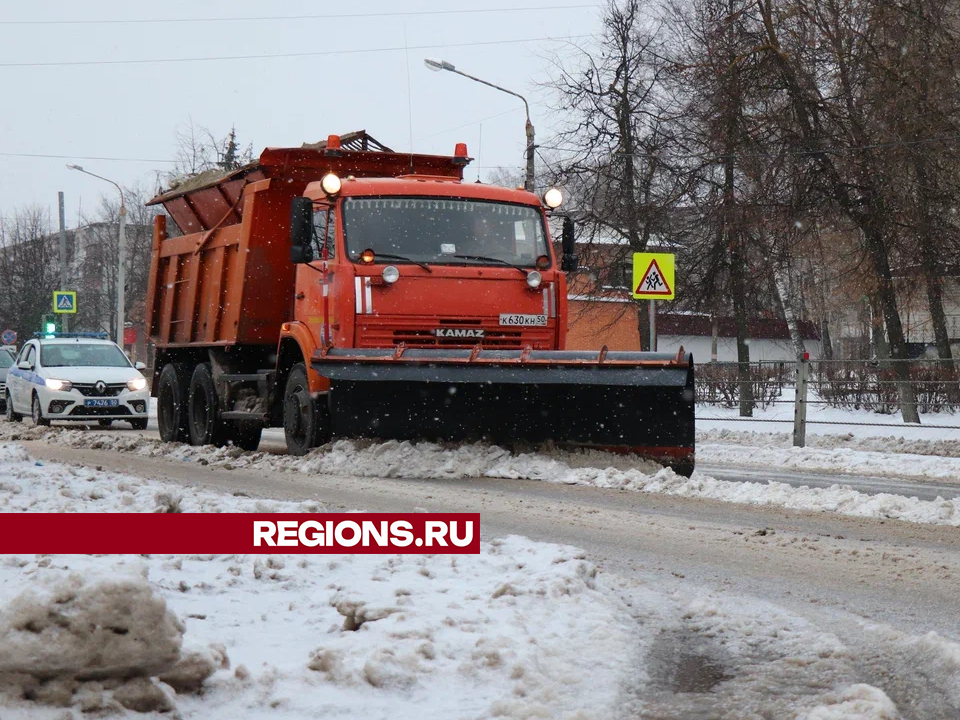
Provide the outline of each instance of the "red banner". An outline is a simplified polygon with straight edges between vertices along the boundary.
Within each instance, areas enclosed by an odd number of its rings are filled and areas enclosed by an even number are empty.
[[[2,513],[0,517],[0,554],[395,554],[479,554],[479,514],[441,514],[331,513],[309,514],[221,513],[146,514],[142,513]]]

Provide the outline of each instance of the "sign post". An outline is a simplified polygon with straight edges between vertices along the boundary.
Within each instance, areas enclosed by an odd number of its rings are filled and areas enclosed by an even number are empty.
[[[15,345],[17,340],[17,333],[11,329],[8,329],[3,331],[2,335],[0,335],[0,341],[5,345]]]
[[[675,255],[667,253],[633,253],[633,267],[632,298],[649,300],[650,344],[651,351],[655,351],[657,343],[656,336],[656,300],[672,300],[675,296]]]

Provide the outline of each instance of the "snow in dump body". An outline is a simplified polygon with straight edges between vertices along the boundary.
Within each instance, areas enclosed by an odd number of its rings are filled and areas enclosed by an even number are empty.
[[[533,480],[694,497],[744,504],[780,506],[797,510],[834,512],[846,515],[955,526],[960,525],[960,502],[951,497],[926,500],[885,493],[870,495],[843,485],[840,473],[837,484],[827,488],[794,487],[780,482],[761,483],[720,480],[698,471],[688,480],[650,461],[595,451],[514,454],[503,448],[478,443],[443,447],[434,443],[338,441],[300,457],[245,452],[235,447],[214,448],[164,443],[137,435],[48,429],[37,435],[28,429],[29,435],[76,447],[128,452],[147,457],[168,457],[231,469],[264,469],[319,475],[385,478],[462,479],[478,477]],[[857,467],[856,461],[888,474],[903,472],[909,478],[911,468],[939,473],[937,479],[960,478],[960,459],[836,450],[743,448],[731,445],[704,445],[699,450],[703,458],[717,460],[727,457],[762,457],[767,464],[788,466],[783,457],[812,457],[821,452],[840,457],[830,467]]]

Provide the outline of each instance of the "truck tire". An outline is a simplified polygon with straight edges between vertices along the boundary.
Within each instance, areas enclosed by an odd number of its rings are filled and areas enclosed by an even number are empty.
[[[42,412],[42,405],[38,395],[34,393],[32,404],[32,418],[35,426],[39,426],[46,427],[50,426],[50,421],[48,418],[44,418]]]
[[[190,381],[188,407],[188,419],[191,444],[197,446],[212,445],[220,447],[226,444],[228,429],[220,417],[220,408],[210,364],[200,364],[195,368]]]
[[[254,421],[237,421],[230,439],[235,446],[249,452],[253,452],[257,450],[260,444],[263,427],[261,423]]]
[[[302,362],[292,368],[288,377],[284,392],[283,416],[284,432],[289,455],[304,456],[310,449],[329,441],[330,433],[329,413],[325,406],[320,407],[310,394],[306,366]]]
[[[190,366],[184,363],[168,363],[163,368],[158,382],[157,397],[157,411],[160,439],[165,442],[190,442],[188,419],[188,403],[190,379]]]

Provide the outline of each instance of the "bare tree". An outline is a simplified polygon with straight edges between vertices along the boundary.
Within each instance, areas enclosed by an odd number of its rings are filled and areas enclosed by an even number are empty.
[[[42,315],[52,312],[52,292],[59,287],[59,250],[53,236],[48,212],[38,207],[26,207],[15,210],[9,217],[0,217],[0,274],[3,278],[0,288],[0,325],[15,330],[23,339],[41,330]]]
[[[93,330],[108,330],[116,326],[116,317],[119,235],[119,199],[112,195],[104,195],[94,213],[82,216],[78,231],[78,304],[77,327]],[[151,260],[153,218],[157,213],[156,206],[146,207],[144,203],[151,197],[141,185],[123,188],[127,212],[125,266],[125,320],[140,324],[145,318],[145,299]]]
[[[252,161],[252,143],[242,148],[238,141],[235,127],[231,127],[230,131],[223,137],[219,137],[207,127],[196,125],[191,118],[187,122],[176,129],[176,146],[173,169],[169,174],[169,179],[196,175],[210,170],[227,171],[236,169]]]
[[[566,186],[572,198],[572,208],[580,222],[580,237],[590,243],[606,243],[606,264],[613,277],[597,276],[598,293],[605,283],[621,285],[623,271],[632,253],[646,250],[653,237],[666,236],[670,211],[682,193],[679,176],[672,170],[667,156],[670,140],[660,82],[667,66],[656,25],[640,0],[612,0],[603,8],[601,35],[595,47],[570,45],[566,53],[552,58],[557,77],[548,84],[556,96],[556,109],[569,119],[556,138],[557,159],[552,165],[558,180]],[[648,349],[647,312],[638,312],[641,348]],[[624,306],[622,312],[635,313],[635,309]]]
[[[905,334],[899,312],[892,268],[893,236],[893,211],[886,188],[892,185],[893,166],[884,161],[873,113],[872,77],[867,56],[879,30],[870,23],[869,0],[819,0],[815,3],[793,0],[774,5],[773,0],[755,0],[765,29],[764,51],[775,63],[777,80],[790,102],[789,122],[795,151],[803,153],[817,170],[825,191],[838,208],[855,222],[862,236],[864,252],[869,259],[876,282],[876,297],[884,322],[895,373],[899,382],[901,411],[906,422],[919,422],[914,388],[910,381]],[[848,149],[838,153],[831,148]]]

